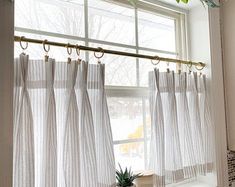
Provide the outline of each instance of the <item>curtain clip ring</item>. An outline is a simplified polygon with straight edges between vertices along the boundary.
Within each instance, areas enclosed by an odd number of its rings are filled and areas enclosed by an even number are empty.
[[[189,72],[190,75],[192,71],[193,62],[192,64],[192,61],[189,61],[189,63],[187,65]]]
[[[101,62],[100,59],[104,56],[104,52],[103,48],[99,47],[98,48],[97,47],[98,51],[94,51],[94,54],[95,58],[99,59],[98,60],[98,64],[102,63]],[[102,53],[100,55],[96,55],[98,54],[96,52]]]
[[[199,62],[196,66],[195,64],[195,68],[199,71],[203,70],[205,66],[205,64],[201,62]]]
[[[50,45],[48,44],[46,48],[46,44],[48,43],[48,40],[44,40],[43,43],[43,48],[45,52],[45,62],[48,62],[49,58],[48,54],[50,50]]]
[[[80,56],[80,46],[78,45],[76,45],[76,51],[78,58],[77,62],[78,62],[79,65],[81,61]]]
[[[69,54],[68,61],[67,60],[68,64],[70,64],[72,60],[70,56],[71,56],[72,52],[72,46],[71,48],[69,43],[66,45],[68,56]]]
[[[20,48],[21,47],[23,51],[27,49],[28,47],[28,42],[26,40],[25,43],[26,43],[25,46],[23,46],[22,41],[26,39],[25,38],[23,35],[21,38],[20,36],[20,42],[19,40],[20,44]]]
[[[156,66],[160,63],[160,59],[159,56],[154,56],[152,60],[151,58],[151,63]],[[156,59],[157,62],[156,63],[154,62]]]
[[[169,69],[170,64],[169,60],[167,63],[167,70],[166,68],[167,73],[170,73],[170,67]]]

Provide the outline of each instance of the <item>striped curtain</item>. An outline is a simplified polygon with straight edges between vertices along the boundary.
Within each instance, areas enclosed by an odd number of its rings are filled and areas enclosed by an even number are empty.
[[[112,141],[112,136],[105,92],[104,89],[104,65],[100,64],[96,65],[90,65],[83,61],[72,61],[71,63],[61,62],[57,62],[53,59],[50,59],[46,62],[42,60],[30,60],[28,55],[22,54],[15,61],[15,75],[14,80],[15,84],[14,97],[14,187],[86,187],[90,186],[99,187],[115,187],[115,166]]]
[[[213,128],[211,123],[209,106],[208,101],[208,93],[206,81],[206,77],[193,73],[189,74],[185,73],[164,72],[160,73],[158,69],[155,69],[154,72],[150,72],[149,77],[150,100],[151,122],[152,120],[149,167],[154,173],[153,181],[154,187],[163,187],[167,184],[175,183],[212,172],[214,164]]]

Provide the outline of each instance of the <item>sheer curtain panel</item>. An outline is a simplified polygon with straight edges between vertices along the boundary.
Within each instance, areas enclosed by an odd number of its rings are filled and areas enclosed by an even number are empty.
[[[213,145],[213,129],[210,118],[210,113],[208,101],[208,93],[206,85],[206,77],[199,75],[196,73],[180,73],[168,72],[160,73],[158,69],[155,69],[154,72],[150,72],[149,76],[150,100],[150,106],[152,126],[151,131],[150,156],[149,167],[154,173],[153,182],[155,187],[163,187],[167,184],[176,183],[183,180],[206,174],[212,172],[214,160],[213,155],[214,150]]]
[[[104,89],[104,64],[90,65],[85,61],[59,62],[49,58],[47,62],[43,60],[30,60],[28,55],[22,54],[15,61],[15,81],[14,97],[14,187],[86,187],[90,186],[97,187],[115,187],[115,166],[112,142],[112,136],[105,92]]]

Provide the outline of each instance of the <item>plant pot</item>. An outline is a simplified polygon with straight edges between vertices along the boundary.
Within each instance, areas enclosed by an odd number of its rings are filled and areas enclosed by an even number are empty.
[[[135,183],[134,185],[130,186],[125,186],[128,187],[136,187]],[[121,186],[116,186],[119,187]]]

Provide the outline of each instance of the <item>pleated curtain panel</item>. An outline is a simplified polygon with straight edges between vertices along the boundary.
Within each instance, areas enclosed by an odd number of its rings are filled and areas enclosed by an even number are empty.
[[[214,160],[213,127],[210,119],[210,115],[206,77],[195,73],[180,73],[168,72],[160,73],[158,69],[154,69],[154,72],[149,72],[150,103],[150,107],[152,124],[150,150],[149,168],[154,172],[153,181],[154,187],[163,187],[168,184],[176,183],[184,180],[197,177],[199,175],[205,175],[213,171]]]
[[[83,61],[73,61],[69,64],[65,62],[57,62],[53,59],[49,59],[46,63],[42,60],[30,60],[28,55],[22,54],[15,61],[14,114],[14,187],[115,187],[115,165],[112,141],[112,135],[106,97],[104,89],[104,64],[89,64]]]
[[[84,61],[58,62],[50,57],[48,61],[40,60],[29,60],[29,55],[22,54],[15,60],[14,93],[14,171],[13,176],[14,187],[115,187],[115,164],[113,148],[113,141],[110,120],[104,86],[105,68],[104,64],[89,64]],[[207,80],[205,76],[197,75],[197,73],[178,73],[170,72],[160,73],[158,69],[154,69],[154,71],[149,73],[149,92],[151,120],[151,135],[149,160],[149,169],[153,171],[153,187],[160,187],[209,173],[213,171],[214,163],[214,141],[213,126],[210,119],[210,110],[208,96]]]

